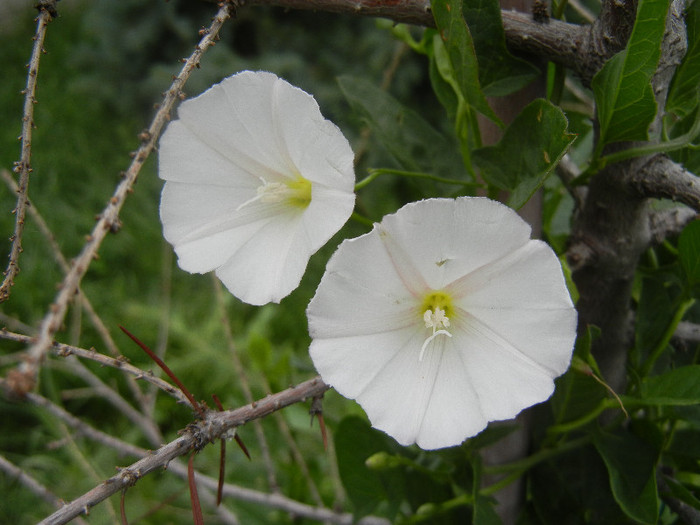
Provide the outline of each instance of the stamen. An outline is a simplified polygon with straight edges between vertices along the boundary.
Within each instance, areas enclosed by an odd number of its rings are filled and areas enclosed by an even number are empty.
[[[311,183],[299,175],[299,178],[288,183],[276,182],[269,182],[260,177],[262,184],[257,187],[256,196],[246,201],[237,207],[236,212],[257,201],[268,204],[273,204],[282,202],[287,199],[293,205],[307,206],[311,199]]]
[[[453,337],[451,333],[444,329],[450,326],[449,318],[445,315],[445,311],[439,307],[436,307],[434,312],[430,309],[426,310],[423,317],[426,328],[432,328],[432,334],[423,343],[419,356],[419,361],[422,361],[426,349],[429,344],[433,340],[439,335],[445,335],[449,337]]]
[[[270,183],[266,182],[257,188],[257,194],[262,203],[276,203],[280,202],[292,192],[289,186],[283,183],[277,182]]]

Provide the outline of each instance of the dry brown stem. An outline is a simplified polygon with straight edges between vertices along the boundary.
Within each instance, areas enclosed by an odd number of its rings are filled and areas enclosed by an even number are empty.
[[[208,411],[204,420],[197,421],[186,428],[180,437],[155,451],[148,453],[132,446],[127,447],[144,458],[123,469],[117,474],[65,506],[41,522],[45,525],[54,525],[66,523],[120,490],[132,486],[142,477],[158,469],[166,468],[173,459],[188,453],[193,449],[198,450],[217,439],[225,437],[230,430],[256,419],[264,417],[287,406],[319,396],[329,388],[320,378],[316,377],[298,385],[240,408],[222,412]],[[28,394],[29,399],[38,403],[41,397],[34,394]]]
[[[139,380],[142,380],[153,385],[174,398],[181,404],[189,405],[189,402],[181,391],[165,381],[153,375],[152,371],[145,371],[132,365],[122,358],[114,358],[100,353],[93,349],[85,349],[57,342],[53,342],[50,348],[57,355],[61,357],[72,355],[99,363],[100,365],[118,369]],[[35,338],[29,336],[8,331],[9,330],[0,330],[0,339],[4,339],[29,344],[34,342]]]
[[[28,350],[22,364],[7,377],[8,387],[21,397],[34,387],[38,370],[51,346],[53,336],[59,329],[64,319],[68,306],[90,265],[96,256],[100,245],[113,226],[118,223],[118,216],[128,194],[130,193],[144,163],[154,148],[156,141],[165,125],[169,120],[171,111],[180,96],[185,83],[194,69],[199,65],[204,52],[213,45],[222,26],[230,17],[234,7],[232,3],[225,2],[221,7],[193,53],[186,60],[179,74],[175,77],[171,86],[165,94],[164,99],[147,131],[141,134],[143,142],[134,155],[133,160],[97,222],[81,252],[71,265],[71,269],[61,283],[59,292],[41,323],[36,341]]]
[[[44,44],[48,24],[52,18],[51,9],[40,7],[37,19],[37,26],[31,58],[28,66],[27,83],[24,92],[25,98],[22,121],[21,144],[21,154],[20,159],[15,166],[15,172],[19,174],[19,180],[17,192],[17,204],[13,212],[15,216],[15,225],[14,232],[11,238],[12,242],[8,266],[4,273],[4,279],[0,289],[0,302],[7,300],[10,294],[10,290],[19,271],[19,256],[22,250],[21,244],[28,204],[28,194],[29,176],[32,171],[31,164],[32,131],[35,126],[34,119],[34,106],[37,102],[36,95],[37,80],[41,53],[45,53]]]

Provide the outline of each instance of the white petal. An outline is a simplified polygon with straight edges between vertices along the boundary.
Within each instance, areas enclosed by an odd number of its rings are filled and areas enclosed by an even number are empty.
[[[232,187],[255,188],[260,185],[259,172],[249,172],[239,166],[204,142],[179,120],[170,123],[159,141],[159,176],[165,180],[202,185],[210,185]]]
[[[503,259],[480,269],[450,285],[447,289],[459,288],[459,307],[478,319],[521,352],[553,371],[553,377],[560,375],[568,368],[575,338],[577,315],[571,301],[557,257],[545,243],[533,240]]]
[[[216,271],[217,276],[232,294],[249,304],[261,305],[271,302],[278,303],[299,285],[312,251],[309,246],[308,241],[299,228],[300,215],[277,215],[253,235],[220,267]]]
[[[465,371],[471,384],[478,396],[480,409],[488,420],[501,420],[513,418],[523,409],[548,399],[554,388],[554,374],[517,350],[487,327],[475,320],[460,324],[453,337],[455,346],[459,347]]]
[[[328,188],[318,185],[312,185],[312,196],[311,201],[303,215],[302,226],[305,230],[314,253],[342,228],[352,213],[355,205],[355,195],[352,189],[348,192],[332,188]]]
[[[468,381],[458,352],[449,338],[437,339],[427,352],[424,360],[417,361],[418,348],[424,336],[420,335],[412,340],[382,367],[371,383],[364,387],[357,400],[366,412],[373,426],[388,433],[403,445],[417,444],[423,449],[436,449],[460,444],[465,438],[476,434],[484,428],[488,421],[480,411],[478,396]]]
[[[374,333],[399,329],[423,314],[415,309],[418,301],[406,288],[385,248],[375,227],[371,232],[357,238],[343,241],[327,264],[326,271],[307,310],[310,335],[314,338],[333,338]]]
[[[504,205],[485,198],[462,197],[457,199],[429,199],[404,206],[399,213],[387,216],[382,220],[382,225],[406,251],[431,289],[439,289],[458,278],[482,266],[500,258],[528,242],[531,228],[512,210]]]
[[[281,80],[271,73],[254,72],[243,72],[225,79],[220,83],[213,86],[198,97],[183,102],[178,109],[179,119],[200,141],[208,145],[236,165],[269,181],[274,181],[284,177],[294,169],[289,164],[286,151],[280,151],[274,124],[273,92],[275,84]],[[287,83],[290,89],[295,89]]]
[[[348,336],[325,339],[314,339],[309,347],[310,354],[317,369],[327,383],[332,384],[337,391],[346,397],[354,399],[371,385],[377,384],[376,376],[386,365],[391,360],[409,344],[418,345],[422,342],[422,334],[411,326],[395,330],[354,336]],[[414,352],[414,357],[417,363],[418,354]]]
[[[192,273],[214,270],[231,292],[242,300],[254,304],[279,301],[298,286],[310,257],[334,235],[348,219],[354,206],[352,152],[340,130],[323,118],[314,98],[270,73],[243,72],[223,80],[196,98],[183,102],[178,110],[179,120],[171,123],[161,139],[159,176],[167,181],[162,192],[160,213],[165,237],[175,247],[180,267]],[[311,182],[311,203],[304,209],[282,198],[278,201],[260,199],[260,187],[287,188],[282,185],[301,176]]]
[[[316,129],[316,134],[314,138],[311,132],[301,138],[306,139],[302,142],[298,143],[292,152],[294,161],[300,172],[308,179],[317,184],[340,189],[347,192],[353,192],[355,183],[354,170],[354,155],[347,140],[339,129],[331,121],[314,122]]]
[[[482,412],[478,394],[470,380],[459,349],[460,341],[453,336],[452,340],[444,339],[444,349],[439,353],[428,349],[426,359],[439,360],[439,370],[430,395],[421,426],[415,441],[422,449],[435,449],[458,445],[468,437],[475,435],[485,428],[488,420]]]
[[[311,356],[323,379],[344,395],[358,400],[374,426],[385,431],[402,444],[416,443],[426,450],[454,445],[482,430],[489,421],[513,418],[524,408],[548,399],[554,388],[553,379],[568,367],[575,335],[576,314],[569,298],[557,258],[544,243],[529,240],[529,228],[512,210],[486,199],[462,198],[456,200],[432,199],[407,205],[362,237],[343,242],[331,260],[307,312],[312,339]],[[452,298],[455,310],[446,329],[452,337],[426,329],[421,310],[425,294],[439,289]],[[421,349],[428,337],[429,341],[421,360]]]

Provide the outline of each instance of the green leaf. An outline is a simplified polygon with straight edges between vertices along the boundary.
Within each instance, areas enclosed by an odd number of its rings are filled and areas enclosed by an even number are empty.
[[[667,476],[665,480],[669,488],[669,492],[677,499],[691,506],[696,509],[700,510],[700,500],[689,490],[677,481]]]
[[[479,66],[472,37],[463,16],[461,0],[432,0],[432,9],[439,35],[444,45],[445,54],[442,55],[440,46],[434,43],[434,50],[437,67],[444,79],[453,87],[463,109],[458,114],[465,112],[471,107],[495,122],[501,122],[488,104],[479,82]]]
[[[658,499],[656,485],[655,470],[658,457],[658,452],[646,442],[628,431],[621,431],[614,433],[599,431],[594,434],[594,443],[607,468],[612,492],[621,509],[631,518],[641,523],[656,524],[658,516]]]
[[[666,106],[666,110],[682,117],[689,115],[700,102],[700,3],[696,0],[687,7],[685,18],[687,32],[688,48],[686,54],[681,64],[677,69],[671,84]]]
[[[438,174],[452,178],[464,172],[462,160],[458,153],[458,145],[437,131],[417,113],[403,105],[390,95],[368,81],[351,76],[341,76],[338,80],[341,89],[352,108],[371,128],[375,136],[403,168],[408,171]]]
[[[646,404],[658,406],[675,406],[700,404],[700,365],[690,365],[675,369],[660,375],[647,378],[643,381],[641,389],[641,398]]]
[[[524,108],[506,130],[500,141],[496,145],[477,149],[472,157],[481,170],[481,174],[486,181],[497,188],[511,192],[507,205],[516,208],[521,207],[542,184],[558,163],[576,137],[567,132],[567,119],[559,108],[544,99],[537,99]]]
[[[500,6],[498,0],[463,0],[463,14],[471,34],[478,59],[479,73],[479,79],[484,93],[488,96],[503,96],[517,91],[531,82],[539,75],[540,71],[535,66],[528,62],[511,55],[506,46]]]
[[[700,282],[700,221],[696,220],[686,226],[680,236],[678,242],[679,258],[689,283],[691,287]]]
[[[672,320],[674,312],[674,298],[670,294],[673,290],[668,287],[665,280],[655,276],[649,276],[641,279],[641,294],[637,306],[637,320],[635,324],[635,346],[631,355],[632,362],[636,365],[641,365],[649,356],[652,349],[656,347],[663,336],[665,329]]]
[[[348,416],[341,421],[335,433],[335,443],[337,460],[340,477],[344,487],[354,507],[356,516],[364,516],[374,511],[378,505],[384,502],[388,502],[391,512],[396,513],[400,500],[400,496],[403,492],[403,481],[400,473],[392,470],[377,472],[367,467],[366,460],[379,452],[394,454],[397,450],[397,445],[384,434],[371,428],[365,420],[356,416]]]
[[[495,509],[495,502],[494,498],[476,494],[472,511],[473,518],[472,523],[474,525],[501,525],[503,523]]]
[[[594,77],[591,84],[595,95],[598,119],[600,127],[599,148],[611,142],[630,140],[646,140],[648,136],[648,128],[656,114],[656,104],[651,86],[651,80],[660,57],[660,45],[664,32],[669,0],[640,0],[637,9],[637,17],[627,47],[608,61]]]
[[[600,404],[607,396],[605,387],[590,375],[584,374],[573,365],[564,375],[556,379],[556,388],[551,400],[551,406],[556,424],[562,424],[584,418],[589,414],[597,409]],[[592,359],[590,348],[593,340],[600,335],[600,330],[594,326],[589,326],[583,334],[577,338],[574,356],[586,363],[590,363]],[[591,368],[597,371],[597,366],[594,361]]]

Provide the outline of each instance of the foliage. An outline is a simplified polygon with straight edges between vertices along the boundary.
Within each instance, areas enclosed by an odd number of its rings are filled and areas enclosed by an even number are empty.
[[[662,56],[667,0],[640,0],[627,46],[609,58],[587,87],[560,67],[530,63],[506,48],[501,12],[495,0],[433,0],[436,28],[418,28],[344,16],[244,6],[187,85],[186,93],[197,94],[224,77],[243,69],[267,69],[315,95],[325,116],[337,123],[352,143],[357,156],[358,196],[355,218],[312,258],[301,286],[279,305],[248,307],[224,292],[211,276],[187,275],[176,267],[170,246],[162,240],[158,209],[160,187],[154,159],[148,161],[121,214],[122,230],[108,237],[80,287],[121,352],[134,365],[157,374],[156,367],[116,328],[122,324],[157,351],[199,400],[216,393],[227,408],[248,404],[246,381],[255,400],[313,376],[305,312],[329,258],[341,240],[367,232],[370,224],[408,202],[434,196],[497,195],[514,208],[531,205],[533,194],[542,195],[542,237],[565,259],[583,188],[601,170],[647,154],[665,152],[693,175],[700,167],[698,128],[700,121],[700,1],[691,2],[686,11],[688,50],[671,81],[666,104],[660,108],[652,86]],[[697,339],[678,337],[680,325],[700,323],[700,222],[694,221],[645,246],[634,274],[630,300],[635,321],[625,361],[625,385],[607,385],[594,348],[602,336],[599,327],[581,325],[572,368],[558,379],[554,396],[515,421],[495,424],[459,447],[429,452],[399,445],[370,426],[360,408],[329,390],[322,409],[331,439],[327,453],[306,404],[296,404],[260,421],[263,442],[252,422],[238,429],[253,458],[251,463],[229,445],[227,483],[265,493],[276,492],[309,506],[384,518],[396,523],[498,523],[500,489],[521,482],[520,523],[679,523],[677,502],[700,514],[700,354]],[[0,319],[9,331],[34,335],[63,277],[56,250],[69,259],[77,255],[138,142],[157,102],[215,10],[211,3],[180,0],[160,3],[64,1],[49,29],[39,75],[29,196],[55,237],[57,248],[52,248],[31,215],[25,228],[19,273],[9,300],[0,305]],[[90,425],[131,444],[156,449],[142,422],[117,400],[154,422],[164,443],[192,421],[191,410],[145,386],[137,397],[123,372],[88,361],[51,356],[42,368],[37,392]],[[0,454],[68,502],[91,489],[133,459],[78,432],[45,408],[0,395]],[[17,8],[0,27],[0,60],[6,73],[0,91],[0,169],[10,170],[18,157],[26,63],[34,30],[31,10]],[[126,493],[126,509],[131,523],[188,523],[192,519],[186,482],[166,471],[144,477]],[[0,475],[0,522],[34,523],[54,510],[3,469]],[[55,340],[108,354],[103,333],[75,302]],[[300,523],[312,520],[287,509],[227,498],[223,503],[243,523]],[[497,110],[504,97],[534,81],[542,70],[549,88],[505,123]],[[10,252],[16,193],[0,190],[0,253]],[[487,451],[515,436],[528,440],[527,454],[490,464]],[[25,345],[2,338],[0,377],[15,367]],[[219,448],[208,446],[195,457],[196,470],[216,478]],[[90,523],[118,522],[119,502],[114,498],[91,510]],[[480,133],[485,119],[503,130],[499,143],[485,144]],[[682,208],[666,199],[652,199],[650,208],[659,213]],[[206,523],[227,520],[205,503]],[[575,20],[578,15],[561,1],[554,9]]]

